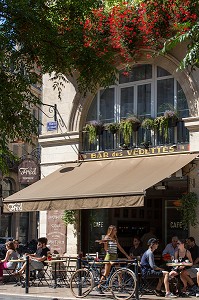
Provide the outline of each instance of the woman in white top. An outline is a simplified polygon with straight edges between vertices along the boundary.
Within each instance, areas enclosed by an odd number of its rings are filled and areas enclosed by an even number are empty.
[[[117,249],[118,249],[128,258],[126,259],[131,259],[131,258],[125,251],[119,243],[118,241],[117,234],[117,230],[116,226],[112,225],[111,224],[108,228],[105,238],[99,242],[104,244],[104,249],[106,252],[106,254],[104,260],[106,261],[110,261],[110,263],[106,263],[105,265],[105,269],[104,273],[101,278],[101,281],[106,279],[110,272],[111,266],[114,263],[111,263],[112,260],[116,260],[118,257],[117,253]],[[100,292],[100,284],[98,287]]]

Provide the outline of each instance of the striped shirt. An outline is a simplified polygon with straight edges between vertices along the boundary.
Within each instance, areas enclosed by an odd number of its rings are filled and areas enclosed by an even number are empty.
[[[117,242],[116,241],[108,240],[108,248],[107,253],[113,254],[117,254]]]

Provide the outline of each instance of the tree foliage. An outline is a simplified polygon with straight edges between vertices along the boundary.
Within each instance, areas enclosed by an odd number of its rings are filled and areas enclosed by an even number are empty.
[[[19,138],[29,142],[32,133],[37,133],[38,122],[31,114],[30,107],[40,104],[40,100],[30,87],[41,81],[41,75],[45,73],[54,74],[55,78],[72,78],[77,81],[77,87],[80,91],[95,90],[97,86],[107,86],[115,80],[118,71],[117,67],[120,63],[127,67],[139,57],[140,48],[152,49],[156,51],[162,49],[165,41],[169,40],[169,48],[186,38],[190,38],[187,55],[184,61],[184,66],[191,65],[198,66],[198,28],[197,21],[199,13],[199,5],[197,0],[129,0],[125,2],[121,0],[58,0],[54,1],[38,0],[0,0],[0,7],[0,102],[0,152],[5,153],[8,140]]]

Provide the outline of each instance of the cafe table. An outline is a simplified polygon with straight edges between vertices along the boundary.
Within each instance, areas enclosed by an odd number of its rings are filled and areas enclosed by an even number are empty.
[[[166,266],[171,267],[181,267],[179,266],[191,267],[193,264],[190,262],[168,262],[167,261]]]
[[[181,266],[186,267],[191,267],[193,264],[190,262],[168,262],[167,261],[166,266],[171,267],[183,267]],[[181,294],[181,291],[179,283],[179,276],[176,276],[177,280],[178,280],[177,287],[178,293]]]
[[[55,288],[60,287],[61,287],[61,285],[57,283],[57,277],[58,273],[56,272],[60,271],[58,272],[64,272],[62,271],[66,272],[67,271],[66,268],[61,270],[60,269],[58,271],[57,267],[59,265],[67,262],[67,258],[63,259],[58,258],[56,259],[51,258],[53,259],[49,260],[46,260],[45,263],[49,265],[51,268],[51,269],[52,279],[54,279],[54,282],[51,287]],[[62,275],[62,279],[64,278]],[[54,269],[52,269],[53,268],[54,266]],[[54,277],[53,275],[54,272]]]

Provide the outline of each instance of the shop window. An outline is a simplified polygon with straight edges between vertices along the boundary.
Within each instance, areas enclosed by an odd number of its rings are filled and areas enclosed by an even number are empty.
[[[186,239],[188,236],[188,230],[184,228],[182,223],[181,216],[178,209],[180,204],[178,199],[172,199],[174,200],[169,200],[165,201],[165,240],[167,244],[170,240],[171,240],[172,236],[177,236],[181,239]]]
[[[128,218],[128,209],[124,208],[123,211],[123,216],[124,218]]]
[[[136,218],[137,216],[137,209],[132,209],[131,212],[131,216],[132,218]]]
[[[20,213],[20,217],[19,221],[20,219],[19,226],[19,238],[22,243],[26,243],[28,240],[29,223],[29,213]]]
[[[120,208],[115,208],[114,211],[114,217],[118,218],[119,216],[120,218]]]

